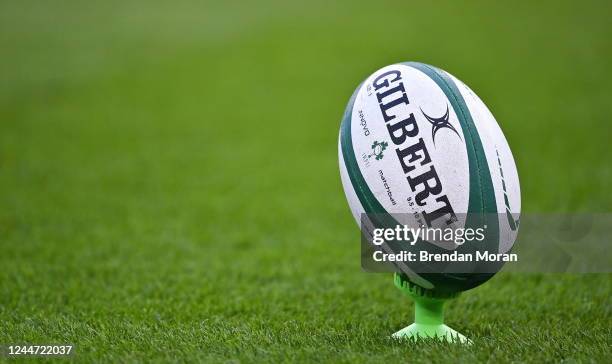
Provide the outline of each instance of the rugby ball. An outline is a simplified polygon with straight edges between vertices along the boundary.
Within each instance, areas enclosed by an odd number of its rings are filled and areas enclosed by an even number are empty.
[[[502,130],[489,110],[477,95],[461,81],[445,71],[423,63],[408,62],[388,66],[376,71],[357,87],[348,104],[341,123],[339,139],[339,161],[341,178],[346,197],[355,220],[361,225],[362,214],[405,214],[410,217],[403,223],[414,226],[436,226],[449,220],[449,216],[486,214],[496,216],[488,222],[494,250],[500,253],[509,252],[516,238],[521,204],[519,178],[513,157]],[[442,272],[431,274],[415,273],[406,268],[403,272],[409,281],[427,290],[453,292],[470,289],[489,279],[494,273],[471,273],[451,274]]]

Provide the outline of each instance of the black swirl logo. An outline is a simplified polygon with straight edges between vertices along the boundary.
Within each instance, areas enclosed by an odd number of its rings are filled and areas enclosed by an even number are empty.
[[[448,129],[454,132],[461,140],[461,137],[455,128],[450,124],[449,119],[449,109],[447,104],[446,113],[442,116],[437,118],[427,115],[421,108],[421,111],[425,117],[432,125],[432,138],[435,147],[435,138],[438,132],[442,129]]]

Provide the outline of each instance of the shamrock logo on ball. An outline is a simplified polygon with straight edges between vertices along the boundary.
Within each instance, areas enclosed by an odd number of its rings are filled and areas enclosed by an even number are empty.
[[[374,141],[374,142],[371,147],[372,151],[374,152],[367,157],[370,158],[374,155],[376,160],[380,160],[384,157],[383,153],[386,149],[388,145],[388,143],[383,141],[383,142]]]

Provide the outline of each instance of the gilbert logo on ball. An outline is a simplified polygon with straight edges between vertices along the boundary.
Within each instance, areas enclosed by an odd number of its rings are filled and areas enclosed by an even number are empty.
[[[461,249],[463,251],[485,249],[490,252],[505,253],[510,251],[517,235],[521,200],[518,174],[512,154],[502,131],[492,114],[476,94],[462,82],[445,71],[422,63],[408,62],[385,67],[373,73],[355,91],[349,102],[341,124],[339,143],[340,172],[345,193],[354,218],[361,224],[363,214],[402,214],[407,217],[401,224],[413,227],[486,226],[486,243],[481,246],[460,247],[431,243],[432,248],[444,250]],[[475,265],[474,271],[453,272],[441,271],[424,273],[411,270],[409,265],[405,265],[396,272],[395,285],[418,300],[416,323],[394,335],[398,337],[436,336],[465,341],[464,337],[442,324],[442,303],[461,292],[475,287],[489,279],[495,272],[480,273]]]

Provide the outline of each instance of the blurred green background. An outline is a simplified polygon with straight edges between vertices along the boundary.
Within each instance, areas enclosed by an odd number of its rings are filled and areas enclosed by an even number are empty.
[[[359,266],[359,231],[349,212],[339,180],[336,143],[340,117],[353,90],[367,75],[387,64],[411,60],[432,64],[451,72],[477,92],[496,116],[513,150],[521,178],[524,211],[611,211],[612,25],[612,6],[606,1],[487,2],[345,1],[172,2],[150,1],[0,1],[0,343],[74,343],[78,361],[309,361],[515,361],[610,360],[612,339],[611,282],[610,275],[513,275],[504,273],[449,304],[448,323],[476,341],[472,348],[391,342],[388,335],[411,322],[412,306],[392,285],[391,276],[362,273]]]

